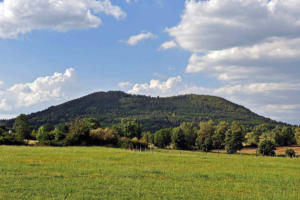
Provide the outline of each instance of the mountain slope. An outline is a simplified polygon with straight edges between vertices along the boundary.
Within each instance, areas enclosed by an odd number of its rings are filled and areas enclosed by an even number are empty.
[[[95,117],[102,121],[103,125],[109,126],[120,121],[121,118],[129,117],[136,118],[142,125],[144,130],[154,131],[166,127],[176,126],[185,121],[193,121],[197,122],[212,119],[216,121],[224,120],[229,121],[238,120],[245,124],[254,125],[262,123],[275,124],[276,122],[258,115],[243,107],[228,101],[222,98],[218,97],[202,95],[185,95],[163,98],[138,95],[132,95],[121,92],[98,92],[86,96],[60,105],[51,107],[43,111],[28,115],[30,122],[35,126],[39,126],[46,123],[56,124],[62,122],[67,122],[76,117]]]

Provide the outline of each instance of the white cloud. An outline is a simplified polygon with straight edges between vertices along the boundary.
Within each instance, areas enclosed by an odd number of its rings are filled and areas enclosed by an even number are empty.
[[[127,41],[122,41],[126,43],[127,43],[127,44],[132,46],[136,45],[140,42],[147,39],[154,39],[158,36],[155,36],[153,33],[144,31],[139,34],[131,36]]]
[[[237,46],[247,46],[259,43],[273,37],[279,37],[294,38],[299,36],[300,26],[300,12],[297,11],[300,9],[300,2],[296,0],[211,0],[205,1],[191,0],[187,0],[184,12],[180,23],[174,27],[165,29],[169,34],[174,37],[177,43],[184,49],[194,52],[205,52],[211,50],[216,50],[229,48]]]
[[[292,123],[300,124],[299,118],[300,108],[299,104],[300,100],[300,84],[287,83],[283,82],[267,82],[236,84],[228,84],[214,88],[203,87],[188,83],[179,76],[177,77],[169,77],[166,81],[152,80],[148,83],[142,83],[136,84],[127,92],[134,94],[140,94],[154,96],[169,96],[187,94],[203,94],[223,97],[231,101],[242,105],[261,115],[271,117],[276,120],[284,121]]]
[[[133,84],[129,82],[122,82],[118,83],[118,86],[121,88],[128,88],[132,86]]]
[[[182,82],[182,78],[179,76],[175,77],[171,77],[169,78],[165,81],[163,81],[152,79],[149,83],[135,84],[128,92],[132,94],[143,94],[153,96],[166,96],[174,94],[174,88]]]
[[[94,0],[43,0],[45,1],[37,0],[5,0],[0,3],[0,38],[17,38],[20,34],[25,34],[34,30],[47,29],[62,32],[75,29],[85,29],[98,27],[102,22],[98,14],[104,13],[104,14],[113,16],[118,19],[125,17],[126,13],[119,7],[111,4],[110,0],[102,0],[100,1]]]
[[[0,115],[10,115],[17,114],[28,111],[32,112],[33,110],[37,111],[37,110],[57,103],[61,103],[74,97],[78,94],[79,90],[78,79],[74,69],[70,68],[63,73],[55,73],[51,76],[40,77],[31,83],[17,84],[7,89],[0,91]]]
[[[196,93],[206,93],[221,96],[250,108],[257,113],[269,116],[276,119],[300,124],[300,110],[299,106],[300,98],[300,15],[300,1],[296,0],[209,0],[205,1],[195,0],[186,0],[184,12],[178,25],[166,29],[172,40],[176,42],[178,46],[192,53],[186,68],[187,73],[198,73],[215,79],[217,87],[204,88],[197,86],[181,87],[188,91]]]
[[[161,50],[165,50],[173,48],[176,48],[177,46],[176,42],[172,40],[170,41],[164,42],[160,47],[159,49]]]

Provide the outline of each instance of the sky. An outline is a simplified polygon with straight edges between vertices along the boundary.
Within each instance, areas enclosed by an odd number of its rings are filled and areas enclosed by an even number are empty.
[[[98,91],[121,90],[129,93],[153,96],[170,96],[192,93],[219,96],[244,106],[261,115],[280,121],[296,124],[300,123],[300,0],[294,0],[90,0],[0,0],[0,119],[12,118],[22,113],[31,113]]]

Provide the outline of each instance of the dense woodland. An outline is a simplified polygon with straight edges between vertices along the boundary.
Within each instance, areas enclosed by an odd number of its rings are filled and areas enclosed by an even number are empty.
[[[144,131],[136,119],[128,118],[122,119],[120,123],[113,125],[109,127],[103,126],[102,122],[95,118],[77,118],[65,123],[60,123],[54,126],[50,124],[45,124],[35,129],[30,123],[26,115],[20,115],[15,119],[12,130],[2,125],[0,128],[0,144],[13,145],[27,144],[29,140],[37,140],[39,145],[68,146],[86,146],[90,145],[109,146],[131,149],[144,149],[157,147],[161,148],[189,150],[200,150],[206,152],[216,149],[225,149],[227,153],[231,154],[235,153],[246,146],[257,147],[260,153],[264,155],[275,155],[275,150],[277,146],[300,145],[300,127],[284,126],[278,125],[274,128],[266,124],[262,124],[252,127],[243,125],[237,121],[230,123],[223,121],[217,123],[212,120],[207,121],[203,121],[199,123],[185,122],[176,127],[164,128],[154,132]],[[295,153],[291,151],[289,154],[295,157]]]
[[[111,92],[99,92],[56,106],[51,107],[43,111],[31,114],[27,116],[33,127],[37,128],[45,124],[50,124],[55,125],[61,123],[66,123],[78,117],[83,118],[95,118],[101,121],[101,124],[106,127],[111,127],[112,125],[120,123],[123,118],[136,118],[141,125],[143,131],[148,131],[155,132],[163,128],[176,127],[185,122],[193,122],[197,123],[203,121],[213,120],[217,123],[222,121],[226,121],[230,123],[234,121],[239,121],[242,125],[255,126],[263,123],[274,128],[277,125],[284,125],[283,123],[279,123],[256,114],[244,107],[233,103],[219,97],[203,95],[184,95],[164,98],[158,97],[151,97],[139,95],[132,95],[121,92]],[[2,121],[7,127],[12,127],[14,120]]]

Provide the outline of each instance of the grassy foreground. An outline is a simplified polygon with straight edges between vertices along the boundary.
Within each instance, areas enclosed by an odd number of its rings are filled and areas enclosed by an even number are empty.
[[[209,154],[194,152],[187,152],[160,150],[155,152],[135,152],[118,149],[99,147],[70,147],[66,148],[44,147],[20,147],[0,146],[0,199],[134,199],[211,199],[277,199],[300,199],[300,159],[259,157],[243,155]]]

